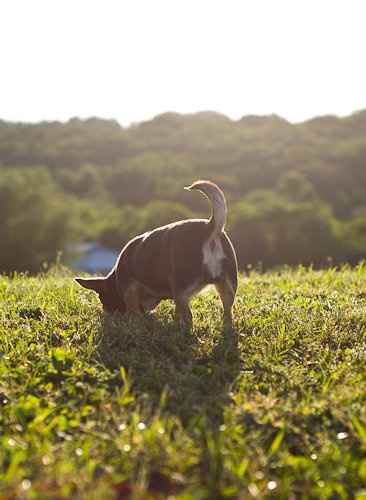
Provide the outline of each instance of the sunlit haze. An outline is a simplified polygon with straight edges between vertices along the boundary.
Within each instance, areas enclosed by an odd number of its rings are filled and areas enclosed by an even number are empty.
[[[278,114],[295,123],[322,114],[344,115],[366,107],[366,70],[365,59],[366,37],[366,2],[359,0],[336,1],[291,0],[266,1],[146,0],[90,1],[2,0],[0,7],[0,49],[1,53],[0,104],[0,119],[17,121],[67,120],[73,116],[114,118],[124,125],[149,119],[162,112],[173,111],[184,113],[206,110],[218,111],[236,119],[248,114]]]

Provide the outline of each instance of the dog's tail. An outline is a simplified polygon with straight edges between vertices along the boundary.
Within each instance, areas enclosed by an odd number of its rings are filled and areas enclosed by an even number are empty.
[[[225,226],[227,214],[227,206],[225,197],[223,191],[214,183],[210,181],[204,180],[198,180],[188,187],[185,187],[185,189],[190,190],[197,190],[203,193],[209,200],[212,206],[212,214],[210,219],[210,223],[213,227],[212,236],[218,235],[223,231]]]

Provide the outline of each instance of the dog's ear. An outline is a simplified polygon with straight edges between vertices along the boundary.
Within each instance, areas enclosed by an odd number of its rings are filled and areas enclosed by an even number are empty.
[[[106,278],[102,277],[92,278],[86,278],[76,277],[75,280],[78,283],[83,287],[89,289],[93,290],[98,293],[102,293],[105,289],[106,283]]]

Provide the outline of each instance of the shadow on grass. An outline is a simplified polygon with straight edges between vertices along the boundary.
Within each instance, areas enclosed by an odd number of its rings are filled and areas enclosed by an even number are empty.
[[[225,407],[230,401],[231,388],[239,372],[240,366],[237,335],[235,331],[226,329],[216,330],[195,328],[192,332],[182,330],[175,322],[148,315],[143,317],[126,319],[116,316],[105,315],[102,322],[96,354],[99,362],[111,370],[117,370],[123,365],[132,381],[132,392],[142,400],[145,398],[155,411],[161,406],[167,411],[179,417],[184,424],[197,417],[205,417],[213,424],[220,424]]]

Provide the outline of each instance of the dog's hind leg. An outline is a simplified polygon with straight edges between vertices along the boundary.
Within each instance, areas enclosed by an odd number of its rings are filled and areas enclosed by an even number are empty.
[[[236,290],[235,290],[231,281],[227,276],[225,279],[215,284],[215,286],[220,296],[223,306],[224,312],[223,317],[225,326],[232,327],[232,307],[235,297]]]
[[[188,328],[192,328],[192,314],[189,305],[189,299],[187,298],[183,295],[175,298],[176,310],[176,317],[182,325]]]
[[[171,289],[172,297],[175,303],[175,318],[182,326],[186,328],[191,329],[192,325],[192,314],[189,306],[189,302],[191,295],[191,290],[186,290],[182,287],[177,284],[176,277],[176,269],[175,263],[173,258],[171,256],[171,264],[172,272],[169,278],[170,285]]]

